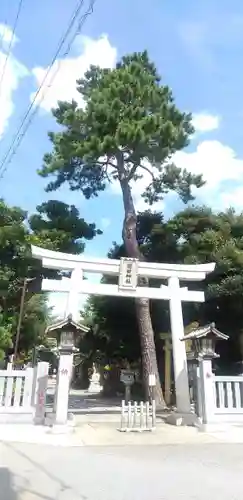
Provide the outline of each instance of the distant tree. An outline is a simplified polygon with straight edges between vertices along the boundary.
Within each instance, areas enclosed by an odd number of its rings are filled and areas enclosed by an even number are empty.
[[[28,213],[17,207],[9,207],[4,201],[0,199],[0,351],[11,351],[14,343],[19,315],[20,301],[25,278],[29,279],[26,291],[20,338],[19,351],[23,350],[26,352],[37,343],[42,341],[45,329],[51,313],[47,301],[47,295],[40,292],[41,277],[50,275],[50,271],[41,268],[41,263],[31,257],[30,243],[56,250],[73,253],[81,253],[84,249],[84,239],[91,239],[100,232],[94,225],[86,223],[74,206],[69,206],[64,203],[54,200],[44,203],[36,208],[37,212],[28,218]]]
[[[230,341],[220,343],[217,347],[221,355],[220,363],[229,367],[231,362],[243,359],[243,213],[238,214],[232,209],[218,213],[207,207],[188,207],[167,221],[158,213],[145,212],[138,215],[137,226],[137,239],[140,245],[141,252],[145,255],[147,260],[154,262],[197,263],[216,262],[216,269],[199,285],[205,292],[205,304],[183,303],[183,311],[185,328],[195,322],[202,325],[215,321],[217,327],[230,336]],[[119,357],[126,356],[137,357],[137,332],[135,322],[136,318],[134,304],[132,300],[120,298],[92,297],[88,304],[88,309],[91,323],[100,325],[96,340],[104,356],[109,357],[112,351]],[[170,321],[168,305],[166,301],[151,301],[150,307],[155,336],[158,341],[159,333],[170,331]],[[115,258],[126,255],[124,245],[114,244],[108,256]],[[158,342],[158,351],[162,347]],[[190,288],[196,285],[191,283]]]
[[[26,250],[26,243],[28,236],[28,230],[25,224],[27,213],[17,207],[10,207],[2,200],[0,200],[0,308],[1,312],[0,317],[0,343],[1,355],[13,346],[12,339],[16,331],[17,318],[20,300],[21,287],[24,279],[27,267]]]
[[[114,70],[102,69],[92,66],[83,79],[78,81],[78,90],[85,103],[84,109],[79,108],[76,102],[61,102],[53,112],[58,124],[62,126],[61,131],[49,134],[53,147],[53,152],[45,155],[44,164],[39,173],[44,177],[53,177],[47,187],[48,191],[55,190],[68,181],[71,190],[80,190],[87,199],[105,190],[109,183],[115,181],[120,184],[124,209],[124,221],[122,234],[127,256],[143,259],[136,236],[136,224],[137,218],[132,193],[131,183],[140,181],[144,174],[151,176],[143,196],[150,204],[163,198],[166,193],[171,190],[176,191],[185,203],[192,198],[191,185],[202,186],[202,178],[176,167],[171,160],[172,154],[188,145],[189,137],[193,130],[190,114],[182,113],[177,109],[170,88],[161,84],[161,80],[154,65],[149,59],[147,52],[132,54],[122,58]],[[149,308],[149,299],[136,299],[135,307],[140,336],[145,386],[148,390],[148,373],[155,373],[157,382],[156,389],[157,402],[164,404],[158,373],[155,349],[154,337]],[[147,286],[147,280],[143,279],[140,284]]]
[[[70,206],[63,202],[55,200],[50,200],[47,202],[43,203],[36,208],[36,213],[30,216],[28,221],[30,226],[31,232],[30,237],[31,241],[51,249],[67,253],[79,254],[83,252],[85,247],[85,243],[84,240],[91,240],[97,235],[102,233],[96,226],[94,223],[87,223],[84,219],[80,217],[78,209],[73,205]]]
[[[216,262],[216,270],[209,275],[203,284],[206,299],[205,303],[191,309],[191,313],[202,324],[214,321],[219,329],[230,335],[231,342],[220,343],[219,348],[225,363],[238,359],[243,356],[242,344],[240,340],[243,334],[243,213],[238,214],[232,209],[217,213],[206,207],[192,207],[176,215],[168,224],[168,229],[180,243],[180,260],[186,263],[195,263]]]

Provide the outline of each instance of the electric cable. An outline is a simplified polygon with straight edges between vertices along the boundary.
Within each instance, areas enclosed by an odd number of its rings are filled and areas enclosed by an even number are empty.
[[[0,23],[4,26],[3,27],[2,33],[0,39],[0,50],[2,51],[4,47],[4,42],[6,30],[7,24],[7,19],[6,17],[4,23]]]
[[[17,11],[10,39],[8,48],[0,78],[0,95],[1,97],[2,82],[3,84],[4,77],[6,70],[8,61],[10,56],[11,56],[11,52],[14,40],[16,30],[20,15],[24,0],[19,0]],[[1,39],[2,45],[4,40],[5,31],[4,32]]]
[[[12,159],[21,143],[39,108],[46,94],[51,87],[60,67],[61,62],[68,56],[75,39],[81,32],[83,26],[88,16],[92,14],[96,0],[90,0],[89,6],[85,13],[81,17],[78,23],[78,25],[66,48],[61,60],[57,61],[57,59],[64,44],[72,28],[80,13],[80,12],[85,0],[81,0],[73,15],[66,31],[60,42],[52,60],[40,85],[38,88],[34,98],[23,117],[16,133],[13,138],[12,142],[6,153],[0,163],[0,179],[2,179]],[[51,78],[48,86],[41,95],[41,97],[38,103],[34,109],[33,108],[38,96],[39,96],[44,85],[56,61],[58,62],[57,67]]]

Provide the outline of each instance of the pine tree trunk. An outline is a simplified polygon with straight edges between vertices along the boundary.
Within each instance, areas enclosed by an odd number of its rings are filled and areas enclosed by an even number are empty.
[[[141,349],[142,355],[143,375],[144,383],[147,397],[151,395],[148,383],[149,374],[155,374],[156,380],[155,396],[157,405],[162,407],[166,407],[160,382],[157,361],[155,343],[150,311],[149,299],[144,298],[135,300],[136,306],[136,313],[140,337]],[[127,179],[124,180],[120,179],[120,181],[123,197],[123,201],[125,214],[123,226],[123,239],[126,250],[129,257],[136,258],[140,260],[145,260],[139,249],[136,232],[136,226],[137,218],[130,187]],[[148,279],[144,278],[139,280],[139,286],[149,286]]]

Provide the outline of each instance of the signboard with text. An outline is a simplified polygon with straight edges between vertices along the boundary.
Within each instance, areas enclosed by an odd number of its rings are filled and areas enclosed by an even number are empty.
[[[155,374],[149,374],[149,378],[148,383],[149,387],[153,387],[156,386],[156,378]]]
[[[135,376],[134,371],[128,370],[121,370],[120,379],[120,381],[126,385],[131,385],[133,384],[135,380]]]
[[[120,289],[136,290],[138,278],[138,260],[136,259],[125,258],[121,258],[120,262],[119,277],[119,285],[118,285]]]

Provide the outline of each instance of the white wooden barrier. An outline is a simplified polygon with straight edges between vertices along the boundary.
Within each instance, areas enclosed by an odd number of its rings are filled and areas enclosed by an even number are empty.
[[[214,387],[214,397],[215,407],[214,411],[216,419],[219,421],[227,421],[232,422],[243,421],[243,376],[214,376],[212,380]]]
[[[34,368],[28,368],[25,370],[0,370],[0,422],[12,422],[28,418],[30,422],[33,417],[33,407],[31,406],[31,402],[33,386],[33,380]]]
[[[35,368],[27,368],[24,370],[17,370],[13,369],[8,366],[7,370],[0,370],[0,423],[16,423],[20,422],[29,423],[36,423],[40,424],[44,423],[45,413],[45,406],[48,378],[48,363],[44,362],[40,362]]]
[[[136,432],[151,431],[155,430],[156,426],[156,405],[154,399],[151,405],[149,402],[145,402],[136,403],[128,402],[127,405],[123,399],[121,410],[121,424],[120,431],[127,432]]]
[[[243,423],[243,376],[215,376],[212,372],[212,363],[211,359],[204,359],[199,362],[197,381],[198,394],[197,399],[197,413],[203,427],[207,428],[207,426],[224,423]]]

